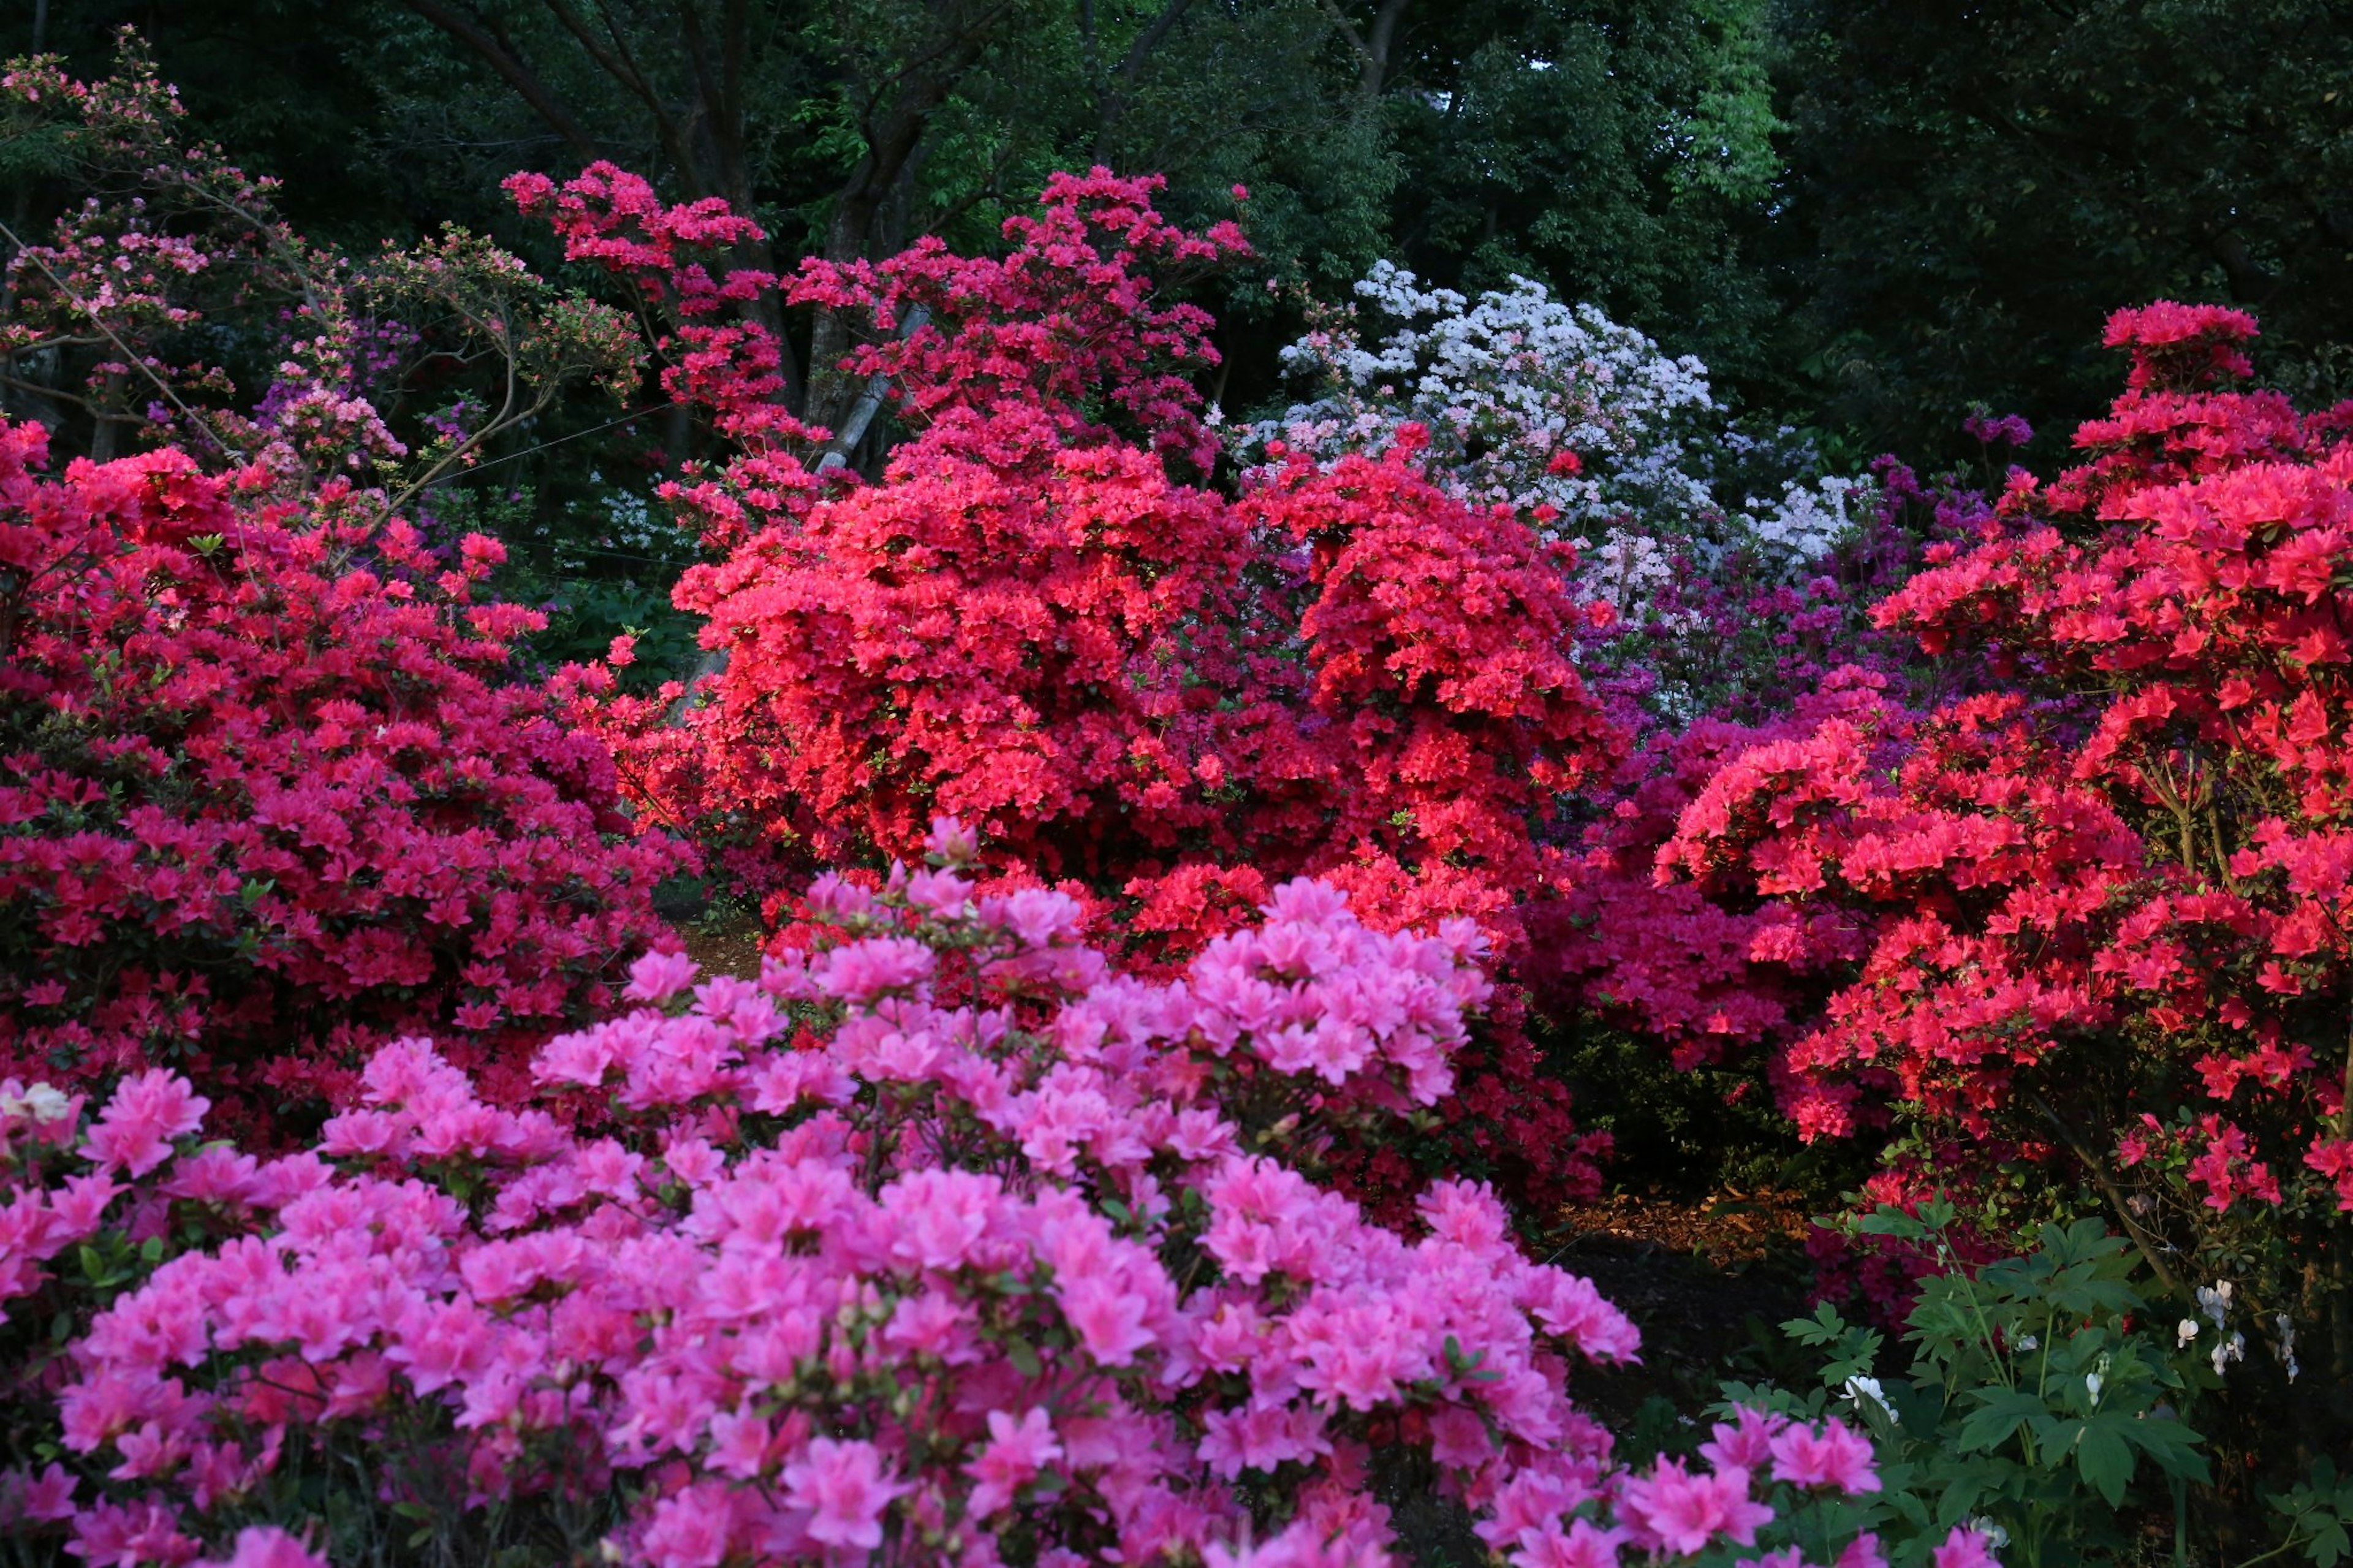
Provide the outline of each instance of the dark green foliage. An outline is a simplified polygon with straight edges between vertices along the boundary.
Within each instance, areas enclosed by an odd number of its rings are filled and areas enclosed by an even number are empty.
[[[1778,82],[1792,163],[1782,241],[1810,321],[1812,360],[1834,417],[1911,455],[1951,452],[1967,401],[1981,398],[2061,429],[2102,406],[2111,370],[2096,342],[2108,310],[2160,297],[2230,303],[2255,310],[2264,328],[2263,362],[2310,403],[2353,393],[2353,24],[2327,0],[2097,0],[2091,4],[1790,0]]]

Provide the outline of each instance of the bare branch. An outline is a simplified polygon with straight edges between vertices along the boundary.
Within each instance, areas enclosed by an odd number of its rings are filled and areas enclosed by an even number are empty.
[[[470,48],[515,89],[530,108],[584,158],[593,159],[600,154],[597,142],[507,42],[474,16],[439,0],[404,0],[417,15]]]

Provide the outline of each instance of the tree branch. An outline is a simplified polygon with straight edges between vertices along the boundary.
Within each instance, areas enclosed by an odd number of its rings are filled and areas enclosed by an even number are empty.
[[[2079,1161],[2114,1209],[2126,1231],[2168,1295],[2180,1296],[2180,1282],[2159,1255],[2158,1245],[2140,1227],[2125,1197],[2099,1159],[2094,1155],[2055,1110],[2038,1093],[2028,1098]]]
[[[474,16],[439,0],[403,0],[414,13],[474,51],[516,90],[525,102],[554,132],[585,158],[592,160],[601,154],[596,141],[511,47]]]
[[[1095,155],[1098,162],[1107,162],[1110,137],[1129,106],[1131,92],[1145,63],[1188,9],[1193,0],[1169,0],[1131,44],[1115,71],[1117,86],[1106,86],[1100,91]],[[1088,40],[1091,60],[1093,45],[1091,5],[1087,7]]]

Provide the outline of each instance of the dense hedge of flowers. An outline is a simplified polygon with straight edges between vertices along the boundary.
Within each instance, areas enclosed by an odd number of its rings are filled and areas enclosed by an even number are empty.
[[[496,1094],[518,1089],[520,1059],[500,1048],[585,1019],[657,931],[650,893],[683,856],[670,839],[627,833],[604,747],[566,722],[549,692],[511,678],[510,641],[538,623],[532,611],[473,597],[501,547],[477,535],[446,565],[365,494],[332,481],[300,503],[272,500],[278,478],[259,466],[216,479],[171,448],[43,478],[47,440],[38,426],[0,425],[0,1071],[75,1087],[165,1065],[244,1109],[304,1102],[349,1082],[365,1049],[400,1031],[435,1027]]]
[[[1860,969],[1783,1059],[1792,1111],[1809,1134],[1848,1132],[1894,1102],[1979,1140],[2007,1136],[2069,1152],[2111,1192],[2148,1176],[2150,1191],[2123,1210],[2163,1277],[2168,1251],[2190,1259],[2234,1209],[2353,1207],[2353,1061],[2344,1047],[2352,808],[2344,734],[2352,717],[2341,564],[2353,532],[2353,409],[2300,416],[2279,394],[2237,390],[2255,324],[2241,311],[2161,303],[2114,318],[2107,340],[2133,356],[2126,393],[2075,438],[2085,462],[2044,485],[2020,472],[1972,540],[1931,547],[1929,566],[1878,608],[1879,620],[1936,653],[1967,654],[1984,689],[1920,711],[1889,700],[1861,706],[1734,756],[1694,798],[1660,864],[1704,886],[1790,912],[1847,910],[1868,933]]]
[[[1890,1131],[1862,1246],[1832,1261],[1887,1306],[1929,1268],[1966,1284],[1992,1258],[2003,1183],[2088,1184],[2173,1296],[2211,1262],[2238,1279],[2206,1289],[2217,1379],[2266,1318],[2293,1378],[2295,1326],[2344,1283],[2338,1212],[2353,1212],[2353,771],[2343,561],[2353,552],[2353,405],[2316,416],[2247,390],[2249,317],[2162,302],[2114,319],[2128,386],[2055,480],[1991,471],[2031,431],[1979,413],[1988,484],[1819,479],[1799,446],[1724,432],[1700,366],[1525,282],[1473,302],[1384,266],[1358,291],[1397,331],[1368,348],[1353,312],[1319,312],[1290,359],[1324,395],[1225,442],[1198,388],[1215,324],[1173,289],[1249,255],[1239,228],[1177,229],[1145,179],[1059,174],[987,258],[941,246],[784,277],[731,265],[763,236],[718,200],[675,205],[610,163],[507,189],[646,308],[664,389],[717,439],[660,492],[708,552],[674,596],[702,621],[702,667],[649,697],[619,691],[628,637],[598,666],[520,679],[514,646],[540,617],[481,597],[498,543],[427,541],[403,507],[524,407],[393,411],[406,353],[428,341],[487,342],[533,393],[637,370],[620,318],[459,232],[360,267],[301,240],[216,151],[181,145],[168,93],[139,60],[103,84],[31,61],[0,78],[0,106],[169,201],[100,199],[18,256],[0,356],[73,359],[94,436],[182,443],[50,477],[41,427],[0,424],[0,1530],[94,1564],[441,1561],[1379,1563],[1397,1545],[1382,1497],[1419,1489],[1513,1568],[1613,1568],[1626,1550],[1725,1568],[1978,1568],[1962,1492],[1927,1485],[1824,1413],[1841,1396],[1890,1439],[1862,1331],[1816,1320],[1839,1353],[1825,1389],[1768,1415],[1740,1391],[1681,1457],[1629,1466],[1569,1396],[1572,1363],[1632,1359],[1632,1326],[1589,1285],[1519,1250],[1549,1205],[1599,1182],[1527,1015],[1575,1016],[1656,1041],[1676,1068],[1760,1058],[1803,1136]],[[692,843],[771,922],[759,976],[701,978],[651,911]],[[228,374],[178,355],[239,268],[291,299],[275,381],[244,411]],[[818,384],[881,390],[886,456],[786,406],[786,310],[869,335]],[[2114,1361],[2082,1339],[2035,1440],[2118,1500],[2090,1435]],[[1973,1432],[2014,1347],[1986,1333],[1998,1370],[1938,1408]],[[2165,1474],[2202,1473],[2184,1427]]]
[[[1368,1468],[1415,1453],[1514,1564],[1608,1563],[1623,1545],[1667,1558],[1765,1546],[1802,1520],[1820,1551],[1840,1500],[1877,1490],[1869,1441],[1839,1424],[1746,1414],[1716,1428],[1700,1464],[1628,1471],[1567,1394],[1571,1361],[1631,1357],[1634,1331],[1586,1281],[1520,1256],[1494,1196],[1472,1183],[1433,1184],[1409,1235],[1382,1230],[1314,1178],[1335,1129],[1434,1103],[1487,983],[1468,921],[1432,936],[1377,934],[1328,887],[1300,880],[1275,890],[1261,924],[1211,942],[1177,984],[1141,983],[1079,942],[1077,904],[1046,889],[987,896],[957,869],[970,838],[942,824],[932,865],[871,892],[829,878],[809,894],[836,933],[744,980],[695,981],[691,963],[656,953],[635,966],[632,1011],[548,1044],[533,1065],[543,1105],[499,1110],[421,1038],[385,1047],[315,1147],[266,1162],[197,1139],[206,1100],[163,1069],[129,1078],[84,1127],[79,1100],[12,1082],[0,1104],[12,1228],[6,1332],[27,1347],[62,1306],[74,1326],[61,1350],[16,1360],[16,1420],[47,1425],[68,1458],[0,1487],[11,1533],[64,1532],[89,1563],[179,1563],[232,1543],[242,1563],[321,1562],[285,1532],[344,1545],[379,1520],[442,1531],[441,1549],[487,1561],[498,1530],[527,1519],[540,1542],[675,1568],[747,1561],[1378,1563],[1392,1542]],[[128,1287],[79,1299],[48,1266],[71,1249],[131,1262]],[[1983,1540],[1957,1530],[1935,1551],[1940,1568],[1985,1563]],[[1885,1561],[1868,1535],[1838,1560],[1854,1568]]]

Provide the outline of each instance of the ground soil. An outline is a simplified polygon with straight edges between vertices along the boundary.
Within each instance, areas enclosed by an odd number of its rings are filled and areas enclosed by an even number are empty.
[[[1553,1263],[1590,1279],[1601,1293],[1632,1319],[1643,1335],[1642,1364],[1623,1370],[1579,1369],[1573,1387],[1578,1403],[1620,1431],[1653,1399],[1665,1399],[1687,1415],[1716,1397],[1720,1382],[1762,1371],[1752,1363],[1778,1340],[1778,1324],[1805,1312],[1810,1275],[1802,1249],[1809,1216],[1793,1194],[1726,1192],[1695,1202],[1619,1192],[1563,1212]]]
[[[754,980],[759,974],[764,931],[755,916],[733,921],[697,921],[681,927],[687,952],[707,973],[730,975]]]

